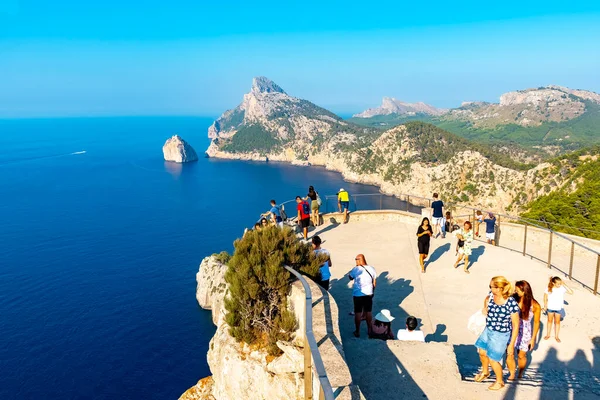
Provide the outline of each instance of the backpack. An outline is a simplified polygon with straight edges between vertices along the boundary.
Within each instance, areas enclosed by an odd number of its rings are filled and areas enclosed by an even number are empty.
[[[316,196],[317,196],[316,199],[318,205],[320,206],[322,205],[322,201],[317,191]]]
[[[283,222],[287,221],[288,218],[286,213],[283,207],[283,206],[279,208],[281,218]]]
[[[302,205],[302,210],[303,214],[308,215],[310,215],[310,208],[308,202],[304,201],[300,204]]]

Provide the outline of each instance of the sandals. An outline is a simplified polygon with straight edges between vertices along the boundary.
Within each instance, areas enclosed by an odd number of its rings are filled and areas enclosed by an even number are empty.
[[[356,338],[360,338],[360,333],[358,331],[354,331],[353,334]]]
[[[500,383],[496,382],[494,383],[488,387],[488,390],[495,391],[499,390],[503,388],[504,388],[505,384],[504,383]]]
[[[475,382],[481,382],[490,376],[490,373],[485,374],[482,372],[476,375],[474,379]]]
[[[469,270],[465,268],[464,271],[465,273],[470,274],[470,271]]]

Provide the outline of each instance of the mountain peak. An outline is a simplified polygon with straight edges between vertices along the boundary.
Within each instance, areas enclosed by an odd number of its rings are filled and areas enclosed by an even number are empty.
[[[263,76],[253,77],[252,92],[255,93],[281,93],[285,94],[285,91],[279,86],[271,80]]]

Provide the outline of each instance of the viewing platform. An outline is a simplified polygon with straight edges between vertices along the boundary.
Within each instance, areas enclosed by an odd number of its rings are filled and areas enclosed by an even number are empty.
[[[445,239],[432,237],[430,253],[426,261],[426,273],[420,272],[416,239],[416,230],[421,217],[413,213],[381,210],[352,212],[348,224],[340,224],[341,214],[324,214],[324,224],[310,229],[309,238],[316,234],[323,240],[322,247],[329,251],[332,259],[330,292],[338,306],[339,334],[352,379],[367,400],[404,398],[457,399],[569,399],[600,399],[600,297],[592,293],[592,289],[566,277],[564,273],[549,268],[543,257],[533,257],[479,240],[474,241],[469,275],[462,271],[464,266],[454,269],[456,239],[449,233]],[[535,298],[543,305],[543,296],[550,276],[561,276],[575,294],[565,296],[565,317],[561,325],[561,343],[542,339],[546,332],[546,315],[542,314],[538,343],[531,355],[523,380],[508,383],[500,392],[487,391],[492,379],[476,384],[473,379],[481,364],[474,344],[477,337],[466,328],[469,317],[482,308],[491,277],[503,274],[509,281],[526,280],[531,284]],[[355,265],[354,259],[358,253],[364,254],[368,263],[377,270],[377,285],[373,305],[373,316],[382,309],[388,309],[395,318],[392,326],[395,332],[404,326],[405,317],[412,315],[419,319],[419,329],[425,333],[426,343],[387,341],[367,338],[365,321],[361,326],[361,338],[354,338],[354,317],[349,314],[353,308],[351,284],[346,275]],[[528,242],[528,252],[548,253],[548,244],[538,240]],[[563,256],[569,261],[569,246]],[[326,345],[326,339],[319,342],[319,347]],[[505,368],[505,379],[509,371]]]

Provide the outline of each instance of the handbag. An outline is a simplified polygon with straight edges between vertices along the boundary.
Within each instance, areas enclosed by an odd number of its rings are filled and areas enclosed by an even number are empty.
[[[471,316],[468,321],[467,328],[470,332],[477,336],[481,335],[486,326],[486,316],[479,310]]]
[[[318,205],[320,206],[322,205],[322,201],[317,191],[316,196],[317,196],[316,199]]]
[[[464,242],[465,244],[464,240],[460,240],[459,238],[458,242],[458,246],[462,248],[463,246],[464,248]]]

